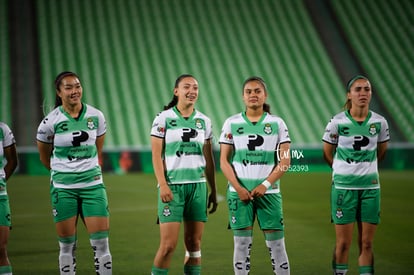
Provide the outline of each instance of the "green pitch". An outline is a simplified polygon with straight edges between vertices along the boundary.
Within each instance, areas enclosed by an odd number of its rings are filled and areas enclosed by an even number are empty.
[[[282,180],[282,189],[284,200],[286,235],[286,243],[292,274],[331,274],[331,258],[334,242],[333,227],[330,223],[329,206],[330,173],[297,173],[289,172]],[[156,223],[156,184],[154,175],[139,174],[117,175],[106,174],[105,179],[110,204],[111,218],[110,245],[113,258],[114,274],[149,274],[153,258],[158,246],[158,227]],[[14,176],[9,180],[8,189],[11,203],[13,228],[9,240],[8,251],[15,275],[40,274],[57,274],[58,245],[49,202],[48,176]],[[378,228],[374,245],[376,274],[413,274],[414,266],[412,255],[414,251],[413,217],[414,205],[412,201],[414,172],[393,172],[385,171],[381,173],[382,195],[382,222]],[[227,207],[224,200],[219,203],[218,211],[209,217],[205,230],[202,249],[203,261],[202,268],[203,274],[232,274],[232,233],[227,228]],[[256,224],[251,259],[251,274],[272,274],[268,253],[264,245],[264,239]],[[78,275],[94,274],[92,252],[83,224],[79,224],[77,257]],[[179,244],[172,263],[170,274],[183,274],[182,263],[184,254],[181,235]],[[355,241],[352,246],[349,275],[357,274],[357,247]],[[226,181],[220,172],[217,176],[220,197],[224,198]]]

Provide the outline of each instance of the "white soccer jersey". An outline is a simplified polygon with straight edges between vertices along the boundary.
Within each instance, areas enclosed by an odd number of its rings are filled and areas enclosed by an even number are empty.
[[[331,119],[326,128],[322,140],[333,145],[337,145],[332,167],[333,171],[333,182],[337,188],[348,189],[375,189],[380,188],[377,164],[377,144],[390,140],[388,124],[385,118],[369,110],[368,115],[364,122],[359,123],[352,118],[347,110],[336,115]]]
[[[243,186],[249,190],[253,189],[267,178],[274,168],[278,163],[278,146],[282,143],[290,142],[290,139],[287,126],[281,118],[268,113],[264,113],[260,120],[254,124],[247,118],[245,112],[243,112],[230,117],[224,122],[220,136],[219,143],[233,145],[234,149],[232,161],[232,165],[238,179]],[[276,181],[277,188],[269,189],[266,193],[274,193],[279,192],[280,181]],[[235,191],[230,184],[229,184],[230,191]]]
[[[0,161],[1,165],[0,174],[0,196],[3,195],[7,195],[6,181],[5,180],[6,175],[4,170],[5,160],[6,162],[4,155],[4,148],[8,147],[14,144],[15,144],[15,139],[13,134],[8,125],[2,122],[0,122]]]
[[[39,125],[37,135],[37,140],[41,142],[53,144],[54,147],[51,158],[51,174],[53,183],[55,187],[66,188],[82,188],[95,185],[102,183],[102,175],[101,168],[98,162],[98,154],[96,146],[96,138],[106,133],[106,124],[104,116],[101,111],[87,104],[83,104],[83,109],[78,119],[72,118],[69,114],[65,112],[61,106],[56,108],[47,115]]]
[[[206,163],[203,153],[203,148],[205,141],[212,138],[212,127],[210,119],[199,111],[195,110],[191,116],[187,119],[183,118],[177,109],[173,107],[158,114],[152,123],[151,135],[163,139],[165,144],[164,151],[164,155],[166,179],[169,184],[180,184],[206,182],[204,171]]]

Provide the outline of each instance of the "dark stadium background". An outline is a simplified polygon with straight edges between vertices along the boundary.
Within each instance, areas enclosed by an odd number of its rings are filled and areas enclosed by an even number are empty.
[[[374,86],[371,109],[388,118],[392,138],[387,159],[380,167],[397,170],[414,168],[414,51],[413,1],[407,0],[351,0],[347,1],[333,0],[207,0],[121,0],[117,1],[103,0],[0,0],[0,83],[1,95],[0,118],[11,126],[16,136],[20,159],[19,174],[47,174],[39,163],[35,145],[36,129],[43,116],[54,104],[53,78],[61,71],[70,70],[78,73],[83,83],[85,101],[99,108],[105,113],[108,129],[105,145],[104,170],[119,173],[134,171],[152,172],[149,143],[149,132],[153,118],[171,98],[174,81],[181,73],[191,73],[199,79],[200,97],[197,107],[212,118],[216,142],[225,118],[242,110],[241,87],[243,80],[252,75],[260,75],[268,84],[271,111],[284,119],[288,125],[292,141],[292,148],[302,153],[303,158],[294,160],[294,165],[307,165],[311,171],[328,170],[321,157],[321,138],[326,124],[332,115],[342,110],[345,99],[345,83],[355,74],[367,75]],[[219,148],[215,142],[215,153]]]

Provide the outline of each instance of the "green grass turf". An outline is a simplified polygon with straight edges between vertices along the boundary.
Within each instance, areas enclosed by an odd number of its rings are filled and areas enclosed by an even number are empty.
[[[333,226],[330,222],[329,205],[330,173],[290,173],[285,175],[282,181],[286,231],[286,244],[291,266],[291,274],[331,274],[331,258],[334,242]],[[156,223],[156,194],[155,179],[153,175],[143,174],[113,175],[106,173],[105,178],[110,205],[111,217],[110,245],[113,258],[114,274],[149,274],[153,258],[159,243],[158,227]],[[13,224],[8,246],[9,256],[12,263],[14,274],[57,274],[58,245],[50,209],[48,177],[40,176],[19,176],[11,177],[8,184]],[[413,274],[414,264],[412,257],[414,250],[414,221],[413,184],[414,172],[400,172],[382,171],[381,175],[382,193],[382,222],[378,228],[374,244],[376,274]],[[225,201],[221,201],[217,212],[209,217],[204,233],[202,247],[203,263],[202,268],[203,274],[232,274],[232,261],[233,245],[232,232],[227,229],[227,207]],[[272,274],[268,253],[264,243],[264,239],[256,223],[251,259],[251,274]],[[80,223],[78,227],[78,249],[77,253],[78,275],[87,274],[94,274],[92,252],[84,226]],[[179,245],[174,256],[169,274],[182,274],[183,249],[181,233]],[[357,249],[355,241],[352,246],[349,264],[349,275],[357,274]],[[218,172],[217,181],[221,198],[225,193],[226,182],[222,174]]]

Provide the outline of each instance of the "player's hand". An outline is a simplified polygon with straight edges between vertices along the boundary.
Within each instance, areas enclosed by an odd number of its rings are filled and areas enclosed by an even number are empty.
[[[172,201],[173,197],[171,190],[167,184],[163,185],[160,185],[159,190],[160,188],[160,198],[162,202],[166,203]]]
[[[264,196],[265,192],[267,191],[267,187],[262,184],[259,184],[258,186],[251,191],[251,193],[250,193],[253,198],[258,198]]]
[[[209,213],[211,214],[214,213],[217,209],[218,205],[217,198],[216,194],[213,194],[211,193],[208,198],[208,209],[210,209]]]
[[[253,198],[248,190],[244,188],[240,188],[237,192],[239,196],[240,200],[246,203],[247,203],[254,199]]]

